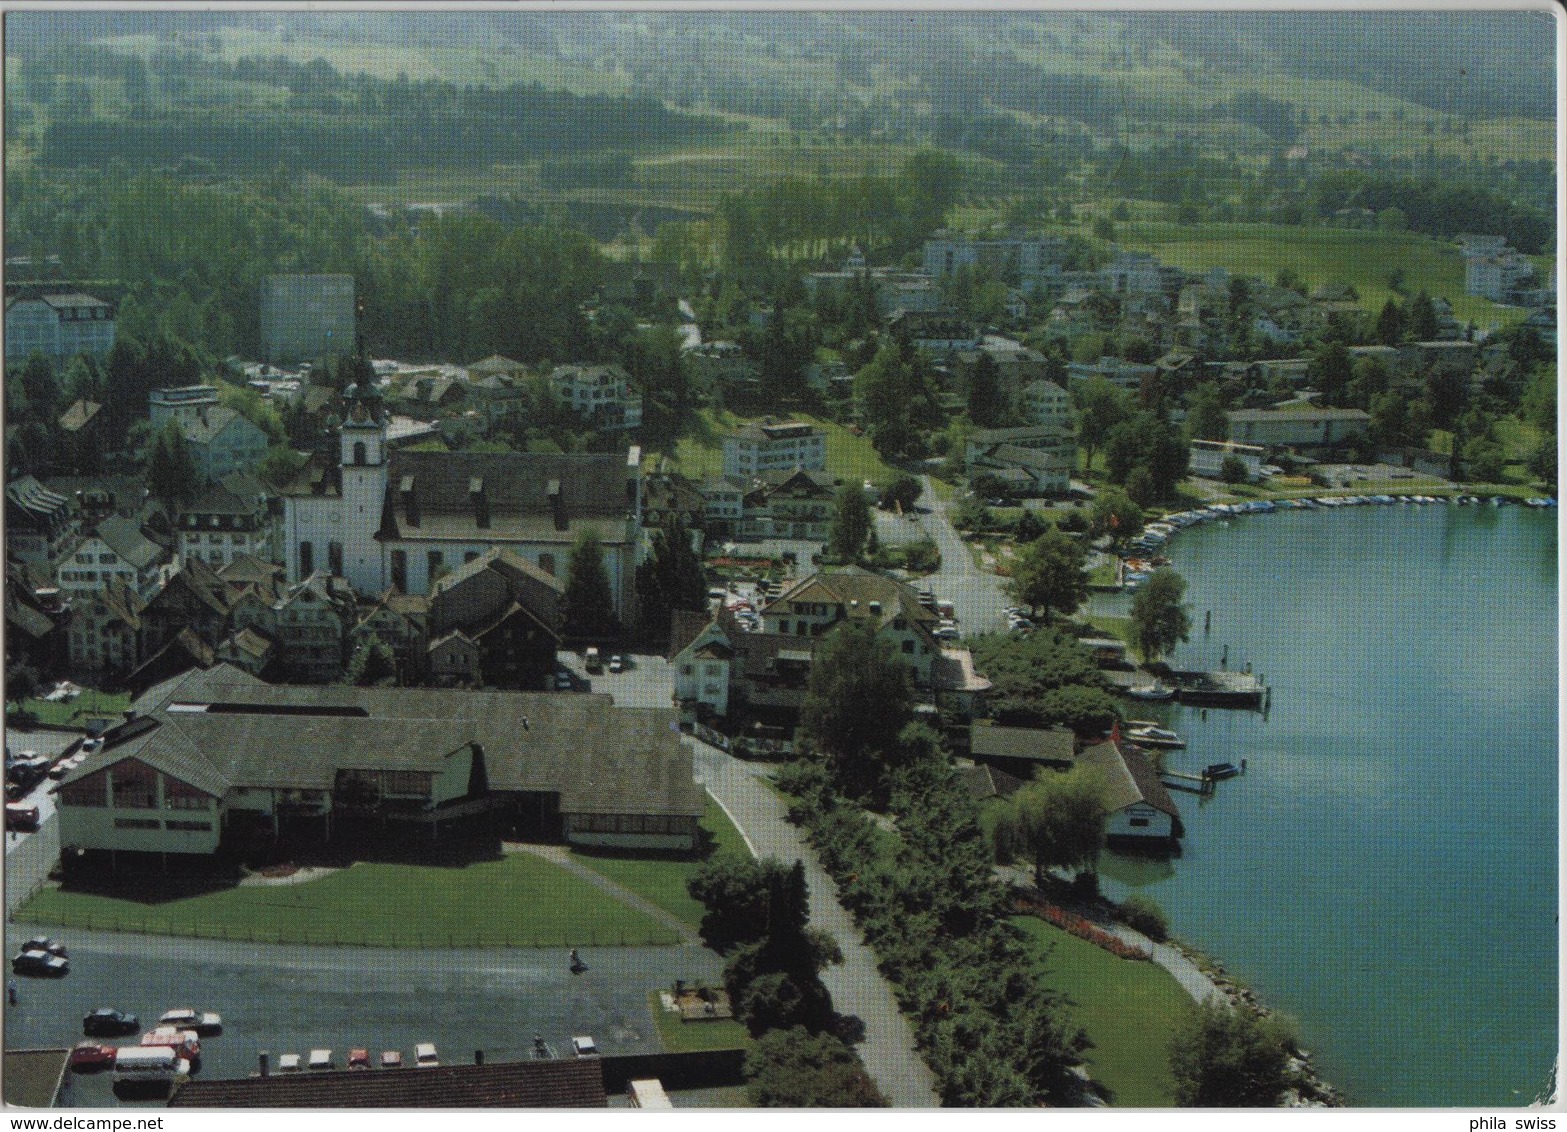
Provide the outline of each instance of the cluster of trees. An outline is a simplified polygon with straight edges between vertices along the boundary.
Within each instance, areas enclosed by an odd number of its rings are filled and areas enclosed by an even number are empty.
[[[53,110],[51,89],[40,79],[28,89],[47,98],[51,117],[41,136],[38,159],[51,168],[142,168],[169,166],[247,173],[269,172],[278,166],[344,181],[375,180],[400,170],[433,167],[482,167],[594,150],[647,145],[648,138],[673,145],[735,129],[719,119],[672,111],[655,98],[574,94],[546,89],[536,83],[499,87],[461,86],[439,79],[386,81],[364,73],[344,76],[320,58],[300,64],[280,57],[227,62],[204,54],[166,52],[153,55],[150,68],[137,58],[113,60],[131,117]],[[269,98],[279,86],[289,93],[279,106]],[[49,67],[51,57],[40,56],[29,69]],[[228,96],[221,102],[210,98],[219,89]]]
[[[996,858],[1002,864],[1022,857],[1033,865],[1036,885],[1044,889],[1049,884],[1051,868],[1074,869],[1093,874],[1104,839],[1107,810],[1104,801],[1104,783],[1090,769],[1079,767],[1063,772],[1044,771],[1005,802],[996,819],[992,834]]]
[[[1315,181],[1313,206],[1318,217],[1330,217],[1344,208],[1366,209],[1379,214],[1395,208],[1410,229],[1447,240],[1463,232],[1489,232],[1505,236],[1513,247],[1531,254],[1549,254],[1554,243],[1554,228],[1549,211],[1508,198],[1476,181],[1436,179],[1397,178],[1350,170],[1325,173]]]
[[[971,645],[977,667],[985,672],[994,687],[989,698],[991,714],[1001,724],[1031,727],[1066,725],[1082,736],[1102,735],[1120,715],[1119,705],[1102,673],[1094,665],[1088,651],[1064,631],[1043,626],[1029,636],[987,635],[975,639]]]
[[[610,580],[604,564],[601,543],[591,531],[583,531],[574,541],[569,560],[562,604],[563,616],[562,635],[569,638],[596,640],[617,636],[621,628],[615,612]]]
[[[842,962],[841,951],[830,935],[809,927],[808,895],[803,863],[719,856],[706,863],[688,883],[688,892],[705,908],[700,930],[705,944],[725,957],[724,983],[737,1017],[760,1042],[747,1054],[745,1070],[753,1104],[782,1107],[872,1107],[886,1104],[842,1034],[855,1032],[857,1020],[837,1015],[818,973],[829,964]]]
[[[706,584],[699,555],[690,546],[690,533],[672,524],[652,533],[650,556],[636,568],[635,585],[638,602],[638,629],[640,638],[649,646],[661,651],[668,642],[672,615],[675,610],[701,611],[707,608]]]
[[[1091,1043],[1069,1020],[1065,999],[1051,988],[1008,919],[1010,901],[991,873],[992,853],[972,799],[940,754],[935,735],[917,725],[899,736],[904,753],[889,781],[888,807],[897,822],[895,839],[880,835],[861,806],[837,791],[827,770],[817,763],[793,764],[778,779],[797,800],[790,813],[806,826],[824,867],[832,874],[844,904],[856,918],[913,1025],[921,1053],[936,1076],[943,1105],[965,1107],[1068,1105],[1080,1102],[1081,1083],[1070,1071]]]

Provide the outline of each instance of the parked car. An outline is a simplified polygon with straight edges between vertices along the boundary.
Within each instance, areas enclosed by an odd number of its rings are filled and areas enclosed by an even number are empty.
[[[571,1039],[574,1055],[579,1058],[590,1057],[595,1057],[599,1055],[594,1039],[590,1036],[576,1036]]]
[[[436,1067],[440,1065],[436,1046],[432,1043],[421,1043],[416,1045],[415,1054],[415,1066],[420,1068],[431,1067]]]
[[[5,806],[5,829],[9,831],[30,832],[40,828],[40,809],[36,806],[31,806],[21,802],[7,802]]]
[[[115,1047],[91,1041],[84,1041],[76,1044],[71,1051],[68,1062],[71,1069],[77,1072],[107,1068],[113,1065],[116,1052]]]
[[[609,662],[609,671],[613,673],[618,673],[623,672],[626,666],[623,657],[619,655],[612,655]]]
[[[301,1071],[301,1060],[300,1055],[293,1053],[286,1053],[279,1056],[278,1061],[278,1072],[283,1073],[295,1073]]]
[[[176,1008],[165,1011],[159,1018],[158,1025],[191,1030],[202,1036],[213,1036],[222,1033],[223,1025],[221,1016],[215,1012],[200,1012],[190,1008]]]
[[[112,1008],[98,1008],[85,1015],[82,1021],[83,1034],[91,1037],[112,1036],[120,1036],[133,1033],[140,1029],[139,1019],[135,1014]]]
[[[403,1062],[402,1053],[398,1050],[388,1050],[382,1052],[380,1056],[380,1066],[384,1069],[401,1069]]]
[[[43,951],[62,958],[68,958],[68,951],[63,945],[49,937],[32,937],[21,946],[22,951]]]
[[[310,1051],[308,1062],[308,1068],[314,1071],[335,1069],[335,1062],[333,1050],[318,1048]]]
[[[948,626],[939,628],[932,634],[937,640],[952,641],[956,641],[960,639],[960,631],[955,627]]]
[[[69,971],[68,959],[42,951],[28,951],[24,950],[12,959],[13,973],[34,976],[65,976]]]
[[[574,680],[570,671],[562,670],[556,673],[555,682],[556,689],[560,691],[571,691],[574,687]]]
[[[347,1062],[347,1068],[351,1070],[367,1070],[371,1068],[370,1054],[366,1048],[354,1048],[349,1051]]]
[[[189,1060],[194,1064],[199,1061],[201,1054],[200,1042],[197,1034],[191,1030],[172,1027],[156,1027],[142,1035],[140,1043],[142,1047],[165,1046],[175,1049],[183,1059]]]

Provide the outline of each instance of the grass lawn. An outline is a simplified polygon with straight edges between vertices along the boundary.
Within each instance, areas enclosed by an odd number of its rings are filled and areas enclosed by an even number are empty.
[[[1075,1005],[1072,1014],[1096,1045],[1085,1055],[1090,1075],[1111,1090],[1113,1104],[1120,1107],[1169,1107],[1174,1105],[1173,1084],[1168,1071],[1168,1051],[1177,1021],[1192,1005],[1192,1000],[1169,973],[1154,963],[1122,959],[1034,917],[1021,916],[1011,919],[1038,948],[1047,984],[1067,994]]]
[[[1097,629],[1101,631],[1106,638],[1113,638],[1121,640],[1129,646],[1133,646],[1131,621],[1130,617],[1102,614],[1096,614],[1086,619]]]
[[[816,425],[824,431],[826,439],[826,471],[837,477],[881,483],[894,479],[898,472],[883,461],[867,436],[855,436],[844,426],[801,413],[791,415],[789,419]],[[751,419],[728,412],[705,409],[699,412],[695,432],[679,439],[672,460],[675,470],[696,481],[722,473],[722,436]]]
[[[704,860],[721,855],[748,857],[750,853],[739,831],[709,795],[706,803],[707,811],[700,825],[712,835],[710,858],[694,859],[671,857],[634,857],[573,851],[574,859],[627,889],[636,893],[694,927],[700,924],[704,908],[686,892],[686,882],[701,866]]]
[[[682,1022],[678,1014],[663,1009],[658,994],[649,995],[650,1007],[660,1039],[666,1052],[691,1052],[748,1047],[752,1040],[748,1032],[742,1024],[732,1019],[704,1022]]]
[[[88,717],[118,717],[130,706],[131,697],[124,693],[107,693],[85,690],[72,700],[55,702],[36,698],[23,701],[21,706],[22,712],[29,713],[40,723],[62,726],[82,725]]]
[[[395,947],[547,947],[674,944],[674,933],[556,865],[524,853],[458,867],[364,863],[297,885],[227,887],[194,895],[138,889],[139,899],[49,888],[41,891],[17,911],[16,920],[101,930],[252,940],[260,942]]]

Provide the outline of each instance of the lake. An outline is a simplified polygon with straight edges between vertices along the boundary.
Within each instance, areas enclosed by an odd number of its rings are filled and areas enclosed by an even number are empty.
[[[1176,667],[1218,668],[1227,645],[1229,668],[1251,665],[1273,687],[1270,714],[1138,704],[1128,714],[1164,718],[1187,739],[1188,749],[1169,754],[1169,769],[1194,771],[1211,762],[1248,760],[1248,774],[1220,784],[1212,800],[1175,792],[1186,828],[1183,856],[1165,866],[1105,854],[1104,890],[1115,899],[1139,889],[1167,910],[1174,933],[1215,956],[1271,1005],[1295,1018],[1321,1072],[1359,1106],[1468,1106],[1528,1104],[1545,1087],[1558,1046],[1557,893],[1558,816],[1556,512],[1514,508],[1403,505],[1252,515],[1186,529],[1170,545],[1174,566],[1187,580],[1193,638],[1172,656]],[[1124,599],[1098,599],[1106,612],[1124,610]]]

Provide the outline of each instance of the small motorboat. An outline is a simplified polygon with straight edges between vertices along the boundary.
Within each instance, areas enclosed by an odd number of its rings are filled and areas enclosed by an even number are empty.
[[[1126,735],[1131,742],[1140,746],[1162,749],[1183,749],[1187,746],[1177,733],[1152,722],[1128,721]]]
[[[1213,781],[1218,781],[1238,776],[1241,772],[1240,768],[1231,762],[1210,764],[1205,767],[1202,773],[1203,778]]]
[[[1147,685],[1140,685],[1127,688],[1124,694],[1135,699],[1149,701],[1167,701],[1173,698],[1176,690],[1170,686],[1158,682]]]

